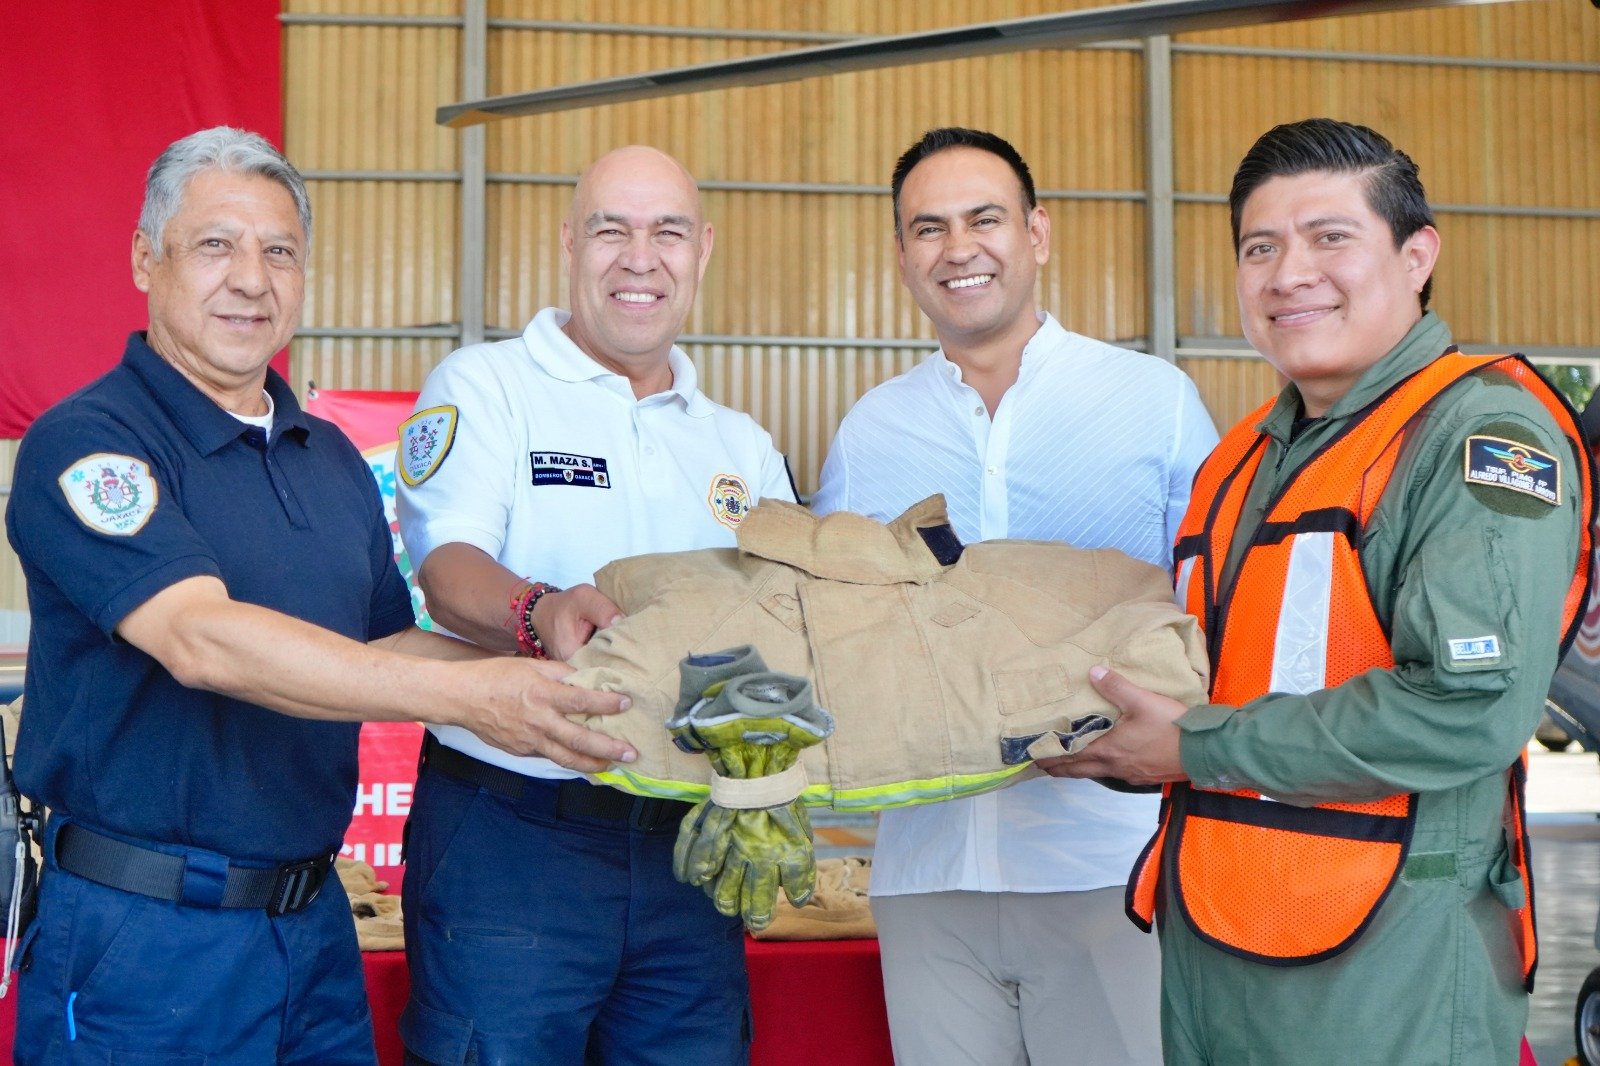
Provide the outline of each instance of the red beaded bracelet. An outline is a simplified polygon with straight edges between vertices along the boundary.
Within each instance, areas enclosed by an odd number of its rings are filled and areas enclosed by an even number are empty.
[[[511,616],[520,653],[532,658],[547,659],[549,655],[541,639],[535,631],[532,620],[535,606],[545,594],[563,591],[555,586],[543,582],[523,581],[512,591]]]

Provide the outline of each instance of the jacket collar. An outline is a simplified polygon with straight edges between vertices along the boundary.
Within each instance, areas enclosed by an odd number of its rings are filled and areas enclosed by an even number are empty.
[[[914,505],[888,525],[844,510],[820,518],[800,505],[772,499],[762,501],[740,524],[737,540],[741,552],[796,567],[820,578],[866,585],[930,582],[958,559],[962,546],[950,528],[943,495],[934,495]]]

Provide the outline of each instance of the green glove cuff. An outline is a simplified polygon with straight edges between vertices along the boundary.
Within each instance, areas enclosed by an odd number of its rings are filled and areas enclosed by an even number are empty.
[[[832,715],[815,704],[811,683],[803,678],[771,671],[742,675],[712,688],[712,694],[700,699],[666,724],[686,750],[722,749],[740,743],[806,748],[832,735],[835,725]]]
[[[689,708],[703,697],[714,694],[707,691],[714,685],[745,674],[765,672],[767,668],[759,653],[751,645],[743,645],[717,652],[686,656],[679,664],[680,692],[678,701],[668,726],[682,717]]]

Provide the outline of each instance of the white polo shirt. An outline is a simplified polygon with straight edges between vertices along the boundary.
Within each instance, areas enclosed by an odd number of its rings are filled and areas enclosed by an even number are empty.
[[[396,512],[415,569],[436,546],[457,541],[477,547],[519,575],[565,587],[589,581],[609,561],[639,554],[733,546],[737,527],[748,508],[765,496],[794,500],[787,467],[768,434],[751,417],[714,403],[698,391],[695,366],[676,346],[668,355],[674,381],[670,390],[639,400],[628,380],[591,360],[560,330],[570,314],[550,307],[539,312],[520,338],[463,348],[451,354],[430,374],[400,437]],[[567,779],[578,775],[542,758],[514,756],[491,746],[463,727],[431,727],[441,742],[482,760],[531,776]]]
[[[821,513],[847,509],[885,521],[935,491],[945,495],[953,527],[963,541],[1009,538],[1062,541],[1084,549],[1108,547],[1170,569],[1172,544],[1189,499],[1193,474],[1219,438],[1190,378],[1169,363],[1070,333],[1045,313],[1024,351],[1018,381],[1006,392],[991,421],[983,400],[942,352],[869,392],[848,412],[831,447],[812,508]],[[1090,890],[1122,884],[1156,824],[1159,795],[1118,793],[1091,781],[1041,778],[978,797],[882,812],[874,850],[872,893],[879,896],[955,890],[1040,892]]]

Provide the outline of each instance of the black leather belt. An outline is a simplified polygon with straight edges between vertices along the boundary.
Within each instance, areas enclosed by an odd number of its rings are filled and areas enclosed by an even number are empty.
[[[240,865],[214,853],[195,851],[189,855],[173,854],[103,835],[69,820],[55,829],[55,861],[61,869],[102,885],[186,905],[241,909],[262,909],[274,917],[302,910],[318,896],[333,863],[332,855],[265,868]]]
[[[675,829],[693,805],[682,801],[640,797],[580,779],[555,780],[528,776],[483,761],[441,743],[430,732],[424,740],[419,765],[472,785],[489,790],[520,808],[538,808],[559,818],[584,818],[622,823],[632,830],[649,832]]]

